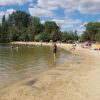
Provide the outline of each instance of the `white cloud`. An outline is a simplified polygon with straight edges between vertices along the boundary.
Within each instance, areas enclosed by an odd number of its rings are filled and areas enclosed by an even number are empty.
[[[99,14],[100,12],[100,6],[99,8],[100,4],[100,0],[90,0],[92,1],[88,0],[81,1],[83,0],[80,1],[80,7],[79,5],[78,11],[79,11],[84,14]]]
[[[88,0],[38,0],[37,3],[36,7],[37,5],[37,7],[41,7],[45,9],[52,9],[53,10],[58,8],[59,7],[63,8],[65,10],[65,14],[68,13],[66,14],[71,13],[77,11],[78,11],[83,14],[99,14],[100,13],[100,9],[99,4],[100,6],[100,0],[90,0],[92,1]]]
[[[92,1],[88,0],[37,0],[37,4],[32,8],[29,8],[30,14],[34,16],[52,16],[52,18],[54,22],[55,20],[56,22],[60,27],[61,25],[61,29],[64,30],[76,30],[74,29],[78,30],[79,33],[81,33],[85,30],[84,23],[83,23],[78,19],[72,19],[69,17],[68,19],[69,14],[71,16],[76,13],[76,11],[80,13],[80,14],[87,15],[92,15],[90,16],[100,14],[100,9],[99,4],[100,6],[100,0],[90,0]],[[53,18],[54,17],[55,17],[56,10],[58,9],[60,8],[64,9],[65,18],[63,19],[61,19]],[[60,18],[60,16],[58,17]]]
[[[62,31],[73,31],[77,29],[79,29],[79,27],[82,23],[81,20],[76,19],[76,20],[68,18],[64,19],[53,19],[48,21],[55,21],[59,27],[60,27]],[[45,20],[42,20],[41,23],[45,23]]]
[[[11,9],[7,9],[5,13],[6,14],[11,14],[17,10]]]
[[[32,2],[32,0],[0,0],[0,6],[12,5],[16,5],[15,4],[21,5],[27,2]]]
[[[44,16],[52,16],[53,15],[52,11],[48,10],[49,9],[37,8],[29,8],[29,11],[32,16],[41,16],[39,17]]]
[[[98,19],[97,22],[100,22],[100,19]]]
[[[53,21],[57,22],[58,25],[66,25],[68,28],[70,25],[74,25],[82,23],[81,22],[81,21],[77,19],[78,20],[69,19],[61,20],[53,19]]]
[[[29,6],[30,8],[35,6],[35,4],[31,2],[30,4],[29,2]]]
[[[5,16],[5,12],[3,11],[0,12],[0,16],[1,18],[4,14]]]
[[[15,11],[17,10],[12,9],[8,9],[5,11],[0,11],[0,23],[4,14],[6,18],[10,15],[8,14],[11,14]]]
[[[59,4],[57,0],[38,0],[37,3],[37,7],[40,7],[52,10],[54,10],[58,8]]]
[[[51,20],[56,22],[58,26],[60,26],[62,30],[75,30],[75,27],[79,26],[81,23],[81,21],[77,19],[76,20],[68,18],[63,20],[59,19],[55,19]]]
[[[84,32],[86,28],[85,27],[85,23],[82,24],[76,28],[77,31],[79,35],[80,35]]]

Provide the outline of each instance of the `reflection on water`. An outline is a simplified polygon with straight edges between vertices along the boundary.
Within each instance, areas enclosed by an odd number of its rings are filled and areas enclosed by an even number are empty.
[[[19,46],[15,45],[14,48],[9,45],[5,44],[1,44],[3,45],[0,45],[0,87],[2,87],[14,82],[22,79],[33,75],[37,73],[46,69],[54,67],[64,62],[65,58],[67,58],[69,55],[69,53],[61,49],[58,49],[57,55],[55,59],[54,57],[50,47],[42,46],[25,46],[23,45]]]

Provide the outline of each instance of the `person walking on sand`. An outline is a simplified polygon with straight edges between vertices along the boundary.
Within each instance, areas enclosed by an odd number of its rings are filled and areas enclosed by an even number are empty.
[[[54,58],[56,56],[57,48],[57,46],[55,42],[53,46],[53,50]]]

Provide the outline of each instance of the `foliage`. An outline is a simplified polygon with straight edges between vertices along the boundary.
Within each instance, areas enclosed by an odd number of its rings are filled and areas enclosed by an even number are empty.
[[[100,32],[100,22],[89,22],[89,23],[85,25],[86,29],[87,30],[83,33],[85,34],[82,34],[82,37],[81,37],[83,41],[100,41],[100,34],[99,36]]]
[[[68,32],[63,32],[62,35],[62,39],[60,39],[64,42],[73,41],[77,41],[78,39],[77,31],[74,32],[72,31]]]
[[[77,31],[73,32],[62,32],[60,31],[60,27],[55,23],[57,22],[51,21],[47,21],[43,24],[41,23],[40,18],[36,17],[33,17],[29,14],[25,12],[21,11],[17,11],[10,14],[8,18],[5,18],[5,14],[2,18],[2,24],[0,24],[0,42],[4,42],[19,41],[42,41],[40,40],[46,41],[50,41],[52,39],[54,41],[63,41],[65,42],[69,40],[77,40],[78,38]]]
[[[35,36],[34,40],[37,41],[41,41],[41,40],[45,42],[49,42],[51,39],[51,35],[47,33],[40,33],[42,34],[35,35]]]

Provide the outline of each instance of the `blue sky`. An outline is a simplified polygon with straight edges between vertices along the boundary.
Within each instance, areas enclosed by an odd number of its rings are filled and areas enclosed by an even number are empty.
[[[6,17],[14,11],[19,10],[21,10],[31,14],[31,16],[35,16],[40,17],[42,23],[43,23],[48,20],[52,21],[56,21],[56,23],[60,26],[62,31],[78,30],[79,35],[80,34],[85,30],[84,25],[89,22],[91,21],[92,22],[96,21],[99,22],[100,20],[100,0],[0,0],[0,22],[3,16],[5,13]]]

